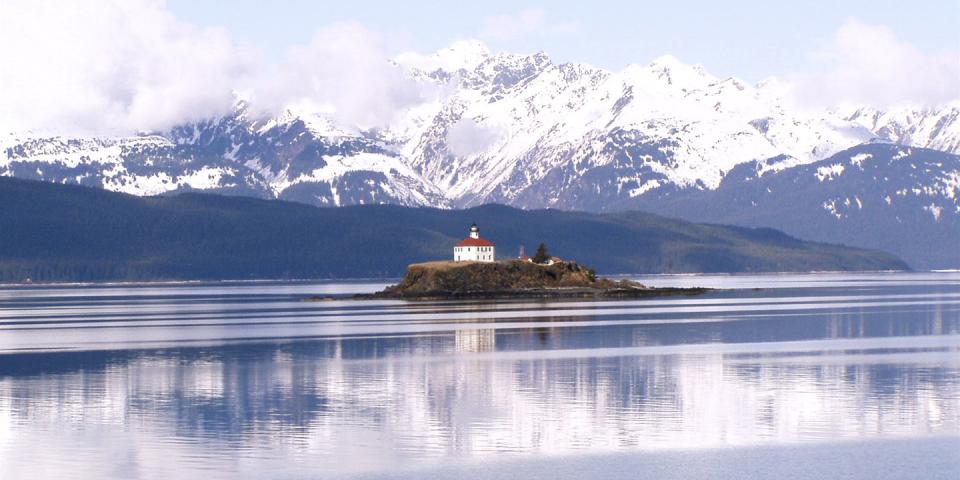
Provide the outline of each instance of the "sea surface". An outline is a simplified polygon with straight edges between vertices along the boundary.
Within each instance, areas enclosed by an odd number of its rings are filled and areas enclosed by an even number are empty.
[[[703,296],[614,301],[353,301],[348,295],[382,289],[385,283],[346,282],[121,284],[0,287],[0,479],[467,478],[870,478],[960,479],[960,273],[904,273],[632,277],[651,285],[719,287]],[[311,295],[343,296],[341,300],[304,302]]]

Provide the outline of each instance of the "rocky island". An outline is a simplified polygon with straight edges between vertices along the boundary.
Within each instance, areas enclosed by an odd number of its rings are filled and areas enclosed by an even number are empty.
[[[698,295],[710,290],[705,288],[652,288],[631,280],[614,280],[598,277],[594,269],[549,255],[545,244],[541,243],[534,257],[528,257],[521,252],[517,259],[496,260],[496,245],[491,241],[481,237],[479,228],[474,222],[468,230],[468,236],[454,246],[452,261],[434,261],[409,265],[402,281],[377,293],[356,295],[354,299],[409,299],[413,300],[487,298],[631,298],[673,295]],[[333,297],[313,297],[306,300],[333,300]]]
[[[706,288],[652,288],[630,280],[614,280],[598,277],[594,270],[572,261],[559,261],[546,265],[520,260],[506,260],[493,262],[467,261],[437,261],[410,265],[402,281],[377,293],[360,295],[354,298],[397,299],[421,299],[512,298],[631,298],[673,295],[698,295],[710,290]]]

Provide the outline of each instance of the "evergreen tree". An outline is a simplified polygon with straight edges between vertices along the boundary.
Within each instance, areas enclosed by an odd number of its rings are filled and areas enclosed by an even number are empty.
[[[545,243],[540,243],[539,247],[538,247],[535,255],[532,260],[535,264],[544,264],[548,262],[550,258],[546,248]]]

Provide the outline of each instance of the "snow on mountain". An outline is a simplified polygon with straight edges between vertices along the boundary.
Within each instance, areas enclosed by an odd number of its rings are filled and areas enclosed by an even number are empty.
[[[16,177],[79,184],[139,195],[154,195],[189,190],[199,190],[292,200],[319,205],[334,206],[369,203],[398,203],[408,205],[449,206],[442,192],[427,182],[398,155],[368,137],[337,126],[320,114],[288,110],[273,118],[259,121],[250,117],[246,105],[240,102],[235,112],[224,117],[183,125],[159,134],[118,138],[19,138],[9,135],[0,162],[0,173]]]
[[[245,100],[238,100],[235,112],[148,135],[113,138],[76,138],[23,134],[0,136],[0,174],[96,186],[143,196],[187,190],[201,190],[295,200],[323,206],[376,203],[455,207],[497,202],[528,208],[547,207],[609,211],[638,197],[666,195],[678,190],[716,190],[741,164],[756,164],[761,172],[777,173],[821,160],[852,146],[877,140],[959,152],[958,102],[932,109],[879,111],[863,108],[814,113],[794,111],[781,98],[785,86],[774,78],[754,86],[735,78],[717,78],[698,65],[688,65],[670,55],[612,72],[577,63],[555,63],[543,52],[525,55],[491,51],[479,41],[461,41],[432,54],[403,53],[391,61],[437,95],[400,112],[388,127],[367,131],[338,121],[330,107],[303,100],[265,119],[252,113]]]
[[[463,70],[468,71],[473,69],[491,54],[490,50],[481,42],[474,40],[462,40],[454,43],[450,46],[431,54],[425,55],[415,52],[405,52],[395,57],[394,62],[409,69],[429,74],[437,71],[449,74]]]
[[[915,268],[960,268],[960,156],[935,150],[882,143],[858,145],[822,160],[777,171],[768,171],[761,162],[751,162],[740,165],[728,175],[717,189],[678,191],[670,195],[639,198],[622,208],[640,208],[692,220],[777,228],[798,237],[875,248],[896,254]]]
[[[928,148],[955,153],[960,152],[960,99],[938,107],[921,109],[905,107],[883,111],[867,107],[839,109],[835,112],[842,119],[859,124],[874,132],[880,137],[898,144]]]
[[[585,187],[608,197],[634,196],[667,185],[715,189],[728,171],[744,162],[784,156],[802,163],[819,160],[839,150],[870,140],[875,135],[862,125],[832,117],[791,114],[752,86],[735,78],[718,79],[696,65],[687,65],[668,55],[645,65],[632,65],[615,74],[581,64],[554,64],[546,54],[520,55],[502,53],[488,56],[471,72],[460,71],[456,77],[441,75],[435,78],[455,78],[457,89],[445,102],[438,102],[429,109],[414,109],[406,124],[422,125],[397,138],[404,146],[404,154],[424,177],[444,190],[455,205],[471,205],[493,201],[528,207],[604,209],[585,193],[584,178],[597,183]],[[477,140],[468,151],[454,148],[463,131]]]

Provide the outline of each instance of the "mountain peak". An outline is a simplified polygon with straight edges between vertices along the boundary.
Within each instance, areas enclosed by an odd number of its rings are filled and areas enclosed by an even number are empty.
[[[677,89],[686,91],[702,89],[718,81],[718,79],[710,74],[700,64],[688,64],[671,55],[664,55],[655,59],[647,65],[633,64],[627,66],[622,73],[629,83],[638,82],[656,90],[664,89],[673,90]]]
[[[655,66],[671,68],[671,67],[684,66],[687,65],[681,61],[676,57],[667,53],[656,58],[649,63],[649,66],[653,67]]]
[[[434,54],[439,56],[456,57],[467,59],[471,59],[479,61],[491,54],[490,50],[485,43],[476,39],[457,40],[449,46],[439,50]]]
[[[457,41],[448,46],[433,53],[424,55],[416,52],[407,52],[399,54],[395,59],[396,63],[408,68],[429,72],[440,70],[448,72],[455,72],[461,70],[471,70],[481,63],[492,54],[489,48],[481,41],[474,39],[466,39]]]
[[[668,71],[687,71],[695,73],[700,76],[707,77],[710,75],[701,64],[689,64],[682,61],[673,55],[665,54],[655,59],[648,64],[648,68],[655,70]]]

